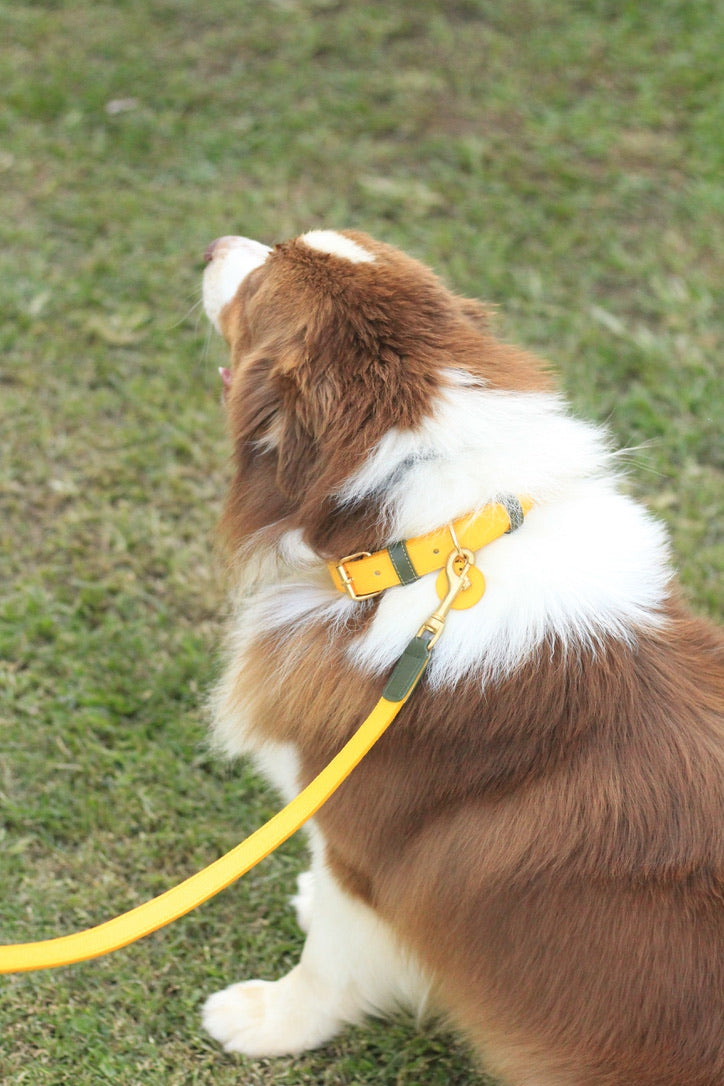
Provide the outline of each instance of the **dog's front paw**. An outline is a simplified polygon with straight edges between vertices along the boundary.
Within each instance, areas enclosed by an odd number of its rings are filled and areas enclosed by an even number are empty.
[[[227,1051],[243,1053],[250,1056],[273,1055],[266,1043],[269,1031],[266,1025],[268,999],[265,989],[272,985],[263,981],[251,981],[234,985],[211,996],[205,1003],[203,1011],[203,1024],[214,1039],[220,1042]]]
[[[203,1022],[206,1030],[230,1052],[237,1052],[254,1058],[297,1054],[324,1043],[336,1033],[342,1023],[314,1001],[313,993],[307,990],[297,968],[280,981],[272,982],[255,980],[234,985],[211,996],[203,1008]]]

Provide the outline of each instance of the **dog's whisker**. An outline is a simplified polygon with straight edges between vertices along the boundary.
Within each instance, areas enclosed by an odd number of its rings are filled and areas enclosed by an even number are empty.
[[[166,330],[171,331],[183,325],[193,313],[195,316],[195,330],[198,329],[199,320],[202,312],[203,302],[203,298],[198,298],[177,321]]]

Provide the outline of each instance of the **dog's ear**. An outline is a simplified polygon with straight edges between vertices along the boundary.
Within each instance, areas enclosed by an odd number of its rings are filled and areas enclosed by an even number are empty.
[[[305,494],[321,470],[320,449],[315,427],[310,425],[310,419],[302,401],[293,375],[289,375],[281,381],[281,408],[277,429],[277,459],[276,482],[278,488],[288,499],[299,499]]]
[[[409,429],[416,426],[427,409],[439,379],[440,358],[439,331],[442,309],[438,289],[428,290],[429,299],[415,281],[406,289],[397,276],[389,281],[357,283],[355,276],[335,276],[309,295],[311,304],[304,316],[304,324],[275,356],[274,377],[281,406],[277,427],[278,488],[295,501],[318,500],[331,495],[359,468],[385,433],[394,428]]]
[[[363,404],[367,398],[362,384],[354,375],[360,360],[342,351],[338,353],[328,345],[312,342],[307,333],[297,344],[285,350],[275,363],[275,380],[281,404],[277,429],[277,487],[289,498],[303,501],[311,487],[316,492],[334,479],[341,480],[352,453],[351,445],[359,444],[359,423],[364,413]]]

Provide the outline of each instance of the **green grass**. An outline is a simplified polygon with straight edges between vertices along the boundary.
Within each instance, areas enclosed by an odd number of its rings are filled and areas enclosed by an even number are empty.
[[[225,595],[212,552],[212,532],[228,473],[216,367],[225,359],[198,312],[200,255],[211,238],[234,231],[274,241],[317,225],[356,226],[402,246],[435,266],[455,288],[500,304],[502,331],[553,359],[578,410],[610,424],[618,443],[633,447],[629,483],[670,525],[686,593],[697,610],[715,615],[721,601],[714,576],[723,551],[715,532],[722,475],[719,313],[715,298],[721,237],[719,45],[714,0],[638,2],[551,0],[349,3],[332,0],[115,0],[0,3],[0,288],[3,317],[0,333],[0,939],[24,941],[85,927],[155,894],[226,850],[275,809],[275,799],[242,767],[227,770],[206,752],[202,704],[216,668]],[[464,1049],[436,1030],[419,1032],[407,1020],[349,1031],[332,1045],[303,1059],[244,1063],[221,1054],[199,1029],[202,996],[237,977],[280,975],[302,946],[285,898],[305,853],[295,840],[223,895],[162,933],[107,959],[61,971],[3,979],[0,1003],[0,1080],[9,1086],[179,1084],[482,1084]]]

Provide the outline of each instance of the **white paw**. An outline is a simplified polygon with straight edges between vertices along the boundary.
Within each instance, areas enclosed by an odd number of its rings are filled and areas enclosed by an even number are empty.
[[[243,1053],[250,1056],[260,1056],[277,1054],[269,1049],[270,1042],[281,1039],[268,1037],[269,1031],[265,1024],[267,1002],[265,988],[270,982],[251,981],[246,983],[234,985],[209,997],[203,1008],[203,1025],[214,1039],[220,1042],[227,1051]]]
[[[310,992],[300,990],[297,969],[276,983],[256,980],[234,985],[211,996],[203,1008],[203,1022],[206,1030],[230,1052],[237,1052],[255,1058],[297,1054],[322,1044],[336,1033],[341,1023],[336,1016],[332,1017],[323,1007],[316,1006]]]
[[[298,875],[297,880],[297,894],[290,899],[290,903],[295,909],[298,925],[304,933],[308,932],[310,927],[312,911],[314,890],[314,874],[309,870]]]

